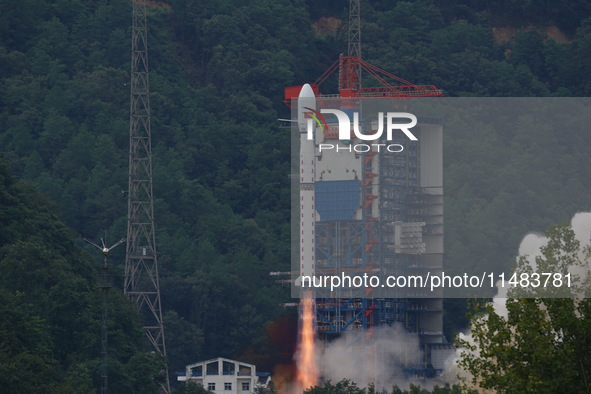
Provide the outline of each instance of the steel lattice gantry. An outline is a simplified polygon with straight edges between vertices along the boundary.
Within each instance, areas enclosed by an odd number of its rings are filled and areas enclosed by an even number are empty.
[[[341,144],[341,152],[316,150],[315,206],[318,217],[315,226],[316,265],[318,273],[345,273],[349,275],[371,274],[396,275],[419,275],[426,270],[437,272],[442,268],[443,238],[443,197],[441,168],[442,128],[440,119],[420,117],[415,133],[420,137],[417,144],[408,144],[404,135],[396,135],[392,142],[406,145],[404,151],[396,154],[369,152],[355,154],[347,152],[347,146],[338,141],[330,118],[326,132],[317,129],[317,143]],[[317,288],[317,327],[320,338],[328,342],[347,333],[347,343],[367,371],[373,371],[371,364],[380,358],[383,349],[372,348],[373,328],[397,325],[403,327],[406,332],[418,335],[424,359],[416,365],[408,365],[404,368],[406,377],[415,376],[420,379],[434,374],[438,368],[431,366],[431,348],[444,342],[442,331],[442,298],[424,298],[424,294],[395,298],[375,294],[371,288],[339,288],[333,293]]]
[[[166,358],[166,352],[160,295],[159,275],[155,240],[152,173],[152,160],[148,63],[147,24],[146,26],[146,3],[142,1],[132,1],[133,6],[131,68],[130,142],[129,163],[128,214],[127,244],[125,268],[124,293],[134,301],[146,334],[154,350]],[[169,373],[166,369],[163,389],[170,394]]]

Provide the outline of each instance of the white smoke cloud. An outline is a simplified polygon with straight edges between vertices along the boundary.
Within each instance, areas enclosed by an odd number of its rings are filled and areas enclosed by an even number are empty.
[[[325,348],[319,350],[317,358],[323,379],[336,383],[344,379],[348,379],[354,382],[360,387],[367,387],[371,382],[378,388],[390,389],[395,383],[400,387],[406,387],[414,381],[406,379],[404,369],[420,365],[423,355],[420,347],[418,335],[407,332],[401,325],[389,327],[381,327],[362,332],[354,332],[348,333],[327,344]]]

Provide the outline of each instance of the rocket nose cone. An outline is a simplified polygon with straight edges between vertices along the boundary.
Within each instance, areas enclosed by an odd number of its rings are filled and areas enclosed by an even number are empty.
[[[300,92],[299,97],[300,98],[313,98],[316,96],[315,95],[311,86],[309,85],[311,84],[304,84]]]
[[[306,115],[305,114],[309,112],[309,109],[316,109],[316,100],[313,89],[309,84],[302,85],[302,87],[298,97],[297,104],[297,114],[298,126],[301,132],[306,131],[307,125]]]

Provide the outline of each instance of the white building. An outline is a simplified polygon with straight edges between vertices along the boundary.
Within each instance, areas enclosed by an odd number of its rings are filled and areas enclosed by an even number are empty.
[[[181,373],[177,378],[178,381],[192,381],[217,394],[240,394],[253,393],[257,387],[261,388],[266,387],[270,378],[270,374],[265,373],[261,374],[257,374],[255,365],[245,363],[220,357],[188,365],[187,364],[184,376]]]

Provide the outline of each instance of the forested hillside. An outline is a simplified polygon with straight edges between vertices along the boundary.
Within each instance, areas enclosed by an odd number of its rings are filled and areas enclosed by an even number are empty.
[[[276,333],[294,313],[279,306],[289,300],[289,289],[275,283],[270,271],[289,271],[289,136],[276,119],[290,115],[282,100],[284,87],[316,80],[346,49],[347,1],[261,0],[248,1],[176,0],[149,3],[149,36],[156,223],[162,294],[171,371],[181,370],[185,364],[214,356],[242,357],[264,370],[291,361],[290,339]],[[82,237],[120,239],[126,232],[131,4],[128,0],[0,0],[0,150],[12,179],[4,171],[0,222],[0,290],[7,313],[25,327],[18,334],[31,339],[19,348],[1,350],[37,358],[28,362],[46,365],[56,384],[65,384],[75,365],[98,366],[100,308],[93,272],[100,265],[82,252]],[[369,1],[362,1],[362,58],[417,84],[435,84],[449,96],[591,96],[591,5],[585,1],[430,1]],[[551,131],[536,145],[519,133],[458,135],[445,131],[446,260],[468,264],[476,258],[509,266],[523,234],[568,219],[574,212],[591,208],[589,136],[564,137],[561,131]],[[113,290],[112,349],[123,370],[140,348],[136,323],[125,300]],[[457,302],[448,309],[450,332],[465,313]],[[110,256],[114,272],[121,272],[124,260],[122,248]],[[6,367],[0,380],[12,378],[13,370]],[[21,180],[34,185],[42,197],[34,194]],[[72,231],[55,222],[54,211]],[[323,88],[333,91],[336,82],[330,80]],[[10,213],[14,204],[21,204],[22,211]],[[32,304],[34,315],[23,313]],[[83,372],[89,380],[94,372]]]
[[[73,232],[61,223],[53,212],[56,208],[46,197],[36,194],[31,186],[17,181],[8,175],[6,167],[3,163],[0,167],[0,292],[1,319],[0,326],[0,383],[12,393],[87,393],[93,391],[98,382],[100,361],[100,343],[101,296],[96,284],[96,271],[89,255],[76,246]],[[114,392],[130,392],[135,389],[146,392],[157,388],[152,379],[162,367],[162,360],[144,351],[144,336],[131,304],[120,292],[113,292],[110,298],[110,346],[111,386]]]

